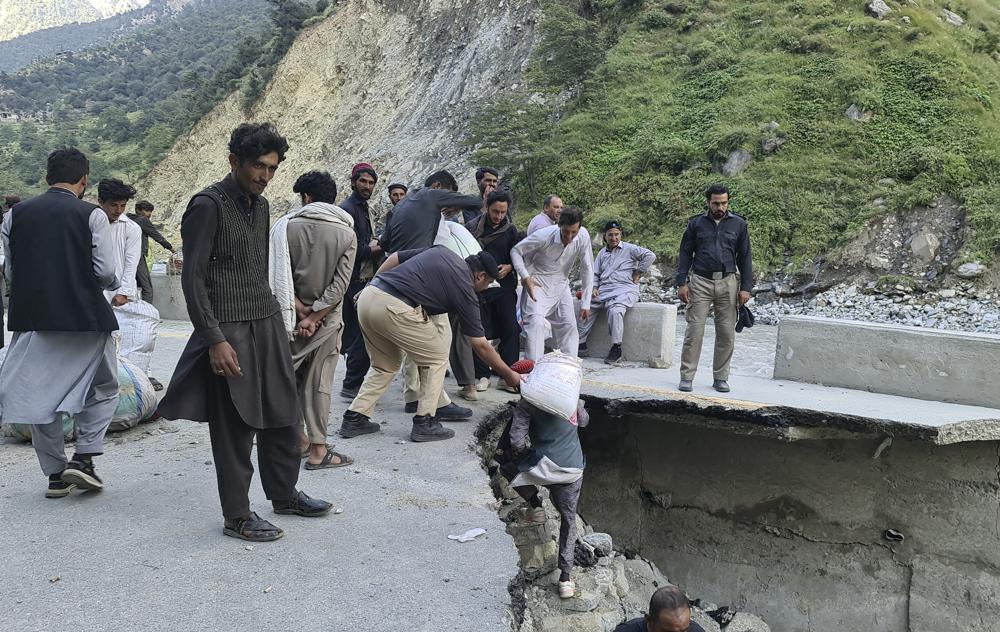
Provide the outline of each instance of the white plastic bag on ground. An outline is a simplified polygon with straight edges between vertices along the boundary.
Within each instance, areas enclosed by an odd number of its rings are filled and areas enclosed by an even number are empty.
[[[535,363],[534,369],[521,382],[521,394],[529,403],[542,410],[567,420],[571,419],[576,414],[583,376],[582,365],[579,359],[557,352],[553,352],[545,355]]]

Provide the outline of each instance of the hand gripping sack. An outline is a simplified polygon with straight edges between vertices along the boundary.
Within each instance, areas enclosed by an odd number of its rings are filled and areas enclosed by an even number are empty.
[[[521,394],[529,403],[542,410],[567,420],[571,419],[576,413],[583,378],[582,365],[579,359],[557,352],[547,354],[536,362],[533,370],[521,383]]]

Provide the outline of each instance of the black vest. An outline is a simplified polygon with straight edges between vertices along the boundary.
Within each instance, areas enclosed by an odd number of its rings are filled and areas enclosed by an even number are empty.
[[[206,273],[205,283],[215,317],[221,322],[237,322],[263,319],[273,315],[281,309],[271,290],[268,276],[269,218],[267,201],[261,197],[256,200],[249,214],[218,185],[211,185],[198,194],[212,198],[219,210],[217,229]]]
[[[118,329],[117,320],[94,274],[92,260],[93,239],[88,220],[96,207],[79,199],[69,191],[53,188],[47,192],[17,205],[11,210],[10,249],[8,255],[12,268],[8,329],[15,332],[38,331],[95,332],[110,332]]]

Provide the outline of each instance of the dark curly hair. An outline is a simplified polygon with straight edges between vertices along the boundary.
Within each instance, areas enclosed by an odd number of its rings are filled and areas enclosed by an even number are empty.
[[[269,122],[256,124],[244,123],[232,131],[228,147],[229,151],[236,156],[241,164],[269,153],[276,152],[280,162],[284,160],[289,147],[286,138],[280,135],[275,126]]]
[[[122,201],[126,201],[131,199],[136,196],[137,191],[133,186],[129,185],[118,179],[103,179],[98,184],[98,197],[101,202]]]
[[[310,171],[299,176],[293,186],[293,192],[300,194],[308,194],[314,201],[335,204],[337,195],[337,187],[334,179],[330,173],[317,171]]]

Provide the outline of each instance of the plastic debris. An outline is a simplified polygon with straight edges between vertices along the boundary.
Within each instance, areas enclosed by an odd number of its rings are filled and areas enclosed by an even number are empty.
[[[485,528],[473,528],[459,535],[447,535],[448,539],[457,541],[463,543],[471,541],[487,532]]]

